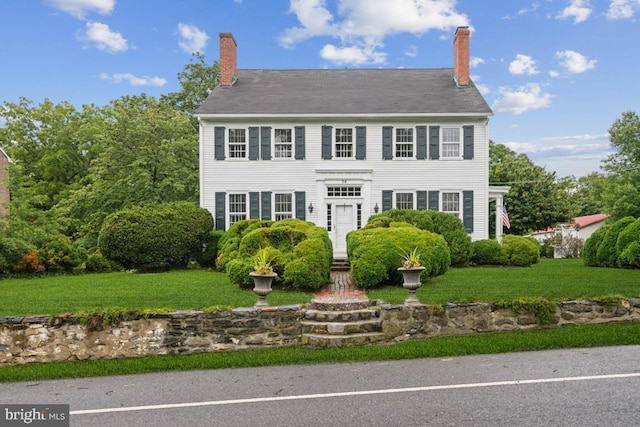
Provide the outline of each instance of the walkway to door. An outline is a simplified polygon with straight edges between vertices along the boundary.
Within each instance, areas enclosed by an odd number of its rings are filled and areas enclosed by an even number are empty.
[[[332,270],[330,274],[331,279],[331,283],[327,284],[324,288],[315,293],[316,298],[366,298],[364,292],[356,288],[353,284],[353,279],[349,271],[339,270]]]

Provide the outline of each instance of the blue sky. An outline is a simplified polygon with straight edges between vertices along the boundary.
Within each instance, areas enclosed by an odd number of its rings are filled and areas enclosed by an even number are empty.
[[[238,44],[238,67],[274,69],[324,68],[440,68],[453,66],[452,38],[457,25],[471,26],[472,78],[495,113],[490,122],[490,138],[528,156],[537,164],[560,175],[582,176],[599,169],[601,160],[611,152],[607,130],[627,109],[639,112],[640,94],[637,82],[640,69],[639,26],[640,0],[227,0],[1,0],[0,7],[0,102],[17,102],[21,96],[40,104],[46,97],[54,102],[104,105],[120,96],[144,93],[155,96],[180,90],[176,76],[190,60],[192,52],[203,52],[208,63],[219,59],[219,32],[232,32]]]

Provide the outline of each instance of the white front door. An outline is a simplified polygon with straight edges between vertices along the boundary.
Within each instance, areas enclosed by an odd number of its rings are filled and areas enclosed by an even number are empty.
[[[334,248],[334,256],[339,257],[346,257],[347,255],[346,237],[349,232],[355,229],[354,212],[354,205],[341,204],[343,205],[335,205],[335,210],[334,214],[335,222],[335,238],[333,244]]]

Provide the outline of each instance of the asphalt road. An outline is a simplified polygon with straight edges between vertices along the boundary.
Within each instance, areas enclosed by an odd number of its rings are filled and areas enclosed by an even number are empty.
[[[418,360],[364,363],[294,366],[183,372],[52,381],[0,384],[0,404],[70,403],[72,426],[431,426],[624,426],[640,425],[639,401],[640,387],[640,346],[626,346]]]

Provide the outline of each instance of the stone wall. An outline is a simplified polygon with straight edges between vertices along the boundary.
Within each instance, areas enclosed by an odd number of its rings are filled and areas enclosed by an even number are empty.
[[[157,355],[208,352],[274,346],[300,345],[303,341],[301,324],[307,310],[303,304],[277,307],[255,308],[242,308],[214,313],[207,313],[198,311],[165,313],[149,317],[123,320],[114,325],[106,324],[99,318],[79,319],[73,316],[26,316],[0,317],[0,366],[20,364],[71,360],[104,359]],[[531,313],[518,314],[509,309],[497,309],[489,303],[463,304],[448,304],[436,310],[429,305],[390,305],[379,302],[373,304],[386,342],[418,338],[488,332],[521,330],[545,326]],[[604,305],[589,301],[570,301],[559,304],[550,326],[577,325],[626,321],[640,321],[640,299],[620,300],[617,304]]]

